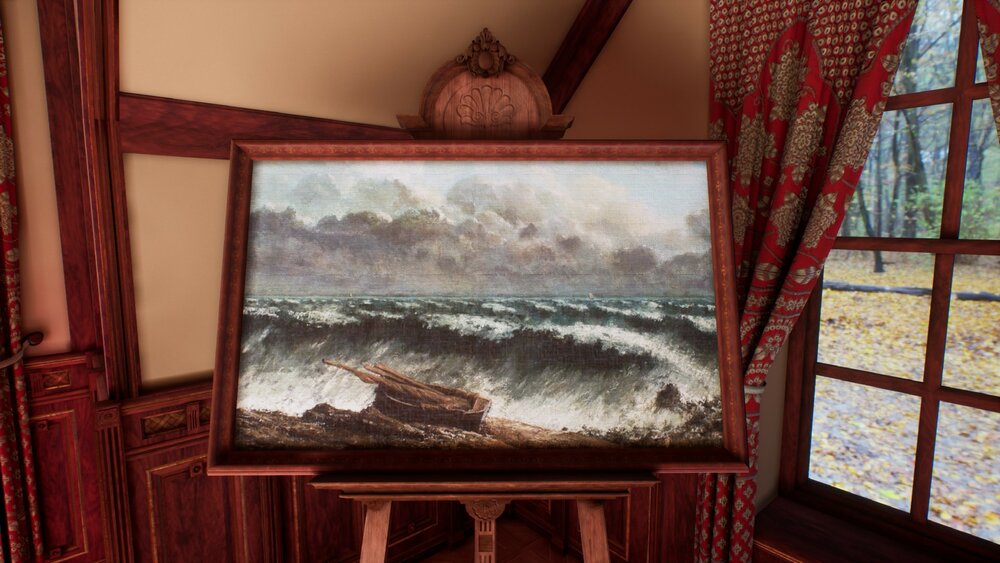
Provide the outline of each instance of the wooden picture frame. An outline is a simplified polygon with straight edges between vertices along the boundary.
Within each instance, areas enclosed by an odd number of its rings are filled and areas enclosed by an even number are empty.
[[[231,153],[231,172],[210,440],[208,473],[218,475],[257,474],[286,475],[332,472],[377,473],[470,471],[511,472],[615,472],[622,471],[746,473],[748,455],[745,437],[743,391],[739,356],[730,208],[723,142],[622,141],[531,141],[527,142],[431,141],[296,142],[234,141]],[[715,443],[680,446],[668,445],[669,439],[651,443],[637,442],[611,448],[573,445],[560,447],[516,445],[512,448],[474,447],[373,447],[345,449],[257,442],[237,441],[238,400],[247,292],[248,266],[252,234],[250,225],[255,166],[287,163],[291,170],[304,161],[315,163],[359,163],[376,167],[391,163],[420,163],[424,166],[484,166],[507,162],[513,165],[596,169],[616,163],[633,163],[636,168],[690,164],[693,170],[703,170],[707,209],[702,213],[710,233],[711,278],[704,282],[714,296],[714,336],[717,365],[721,430]],[[366,366],[370,371],[354,370],[362,381],[377,384],[397,372],[382,366]],[[275,275],[266,282],[286,290],[285,281],[298,277]],[[399,287],[386,289],[388,296],[410,289],[404,275]],[[280,356],[282,351],[266,351],[262,345],[254,358]],[[264,418],[247,428],[266,428],[274,419]],[[338,299],[346,299],[347,287],[341,287]],[[437,384],[428,386],[432,394],[443,388]],[[646,281],[662,269],[643,274]],[[658,194],[665,203],[671,198]],[[269,413],[267,409],[247,411]]]

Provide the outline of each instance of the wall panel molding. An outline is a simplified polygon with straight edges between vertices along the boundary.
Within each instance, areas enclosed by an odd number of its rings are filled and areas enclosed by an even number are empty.
[[[102,373],[94,367],[96,355],[92,353],[72,353],[30,358],[24,362],[29,388],[29,416],[32,432],[32,448],[35,455],[36,481],[38,486],[46,561],[84,562],[104,560],[106,554],[98,478],[100,459],[98,455],[94,430],[96,419],[93,400]]]

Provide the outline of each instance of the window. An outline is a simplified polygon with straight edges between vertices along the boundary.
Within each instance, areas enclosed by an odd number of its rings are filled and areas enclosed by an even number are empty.
[[[973,0],[921,0],[882,121],[853,201],[825,269],[822,290],[815,293],[793,339],[791,356],[804,358],[790,365],[786,423],[799,427],[784,441],[782,490],[793,497],[851,515],[864,513],[890,527],[995,557],[1000,540],[1000,151],[981,66]]]

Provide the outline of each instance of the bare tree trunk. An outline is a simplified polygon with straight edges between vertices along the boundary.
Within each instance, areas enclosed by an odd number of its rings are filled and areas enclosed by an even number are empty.
[[[915,200],[919,195],[923,187],[920,180],[926,178],[926,174],[922,172],[923,164],[920,152],[920,144],[917,136],[918,126],[915,119],[911,119],[910,110],[899,110],[906,125],[906,139],[907,143],[906,162],[906,168],[904,172],[904,179],[902,233],[904,237],[912,238],[916,236],[917,228],[917,205]],[[914,74],[906,69],[916,69],[914,65],[920,53],[920,33],[915,33],[911,29],[911,34],[906,42],[901,58],[900,69],[905,71],[898,73],[896,79],[900,81],[903,92],[916,92],[916,82]],[[922,28],[923,22],[918,23]]]
[[[866,234],[870,237],[875,236],[865,200],[863,183],[859,183],[856,189],[855,198],[858,203],[859,214],[860,214]],[[874,257],[873,273],[884,273],[884,267],[881,252],[875,250]]]
[[[918,120],[911,118],[907,110],[902,110],[903,116],[907,126],[906,130],[909,149],[907,153],[907,167],[905,181],[903,234],[907,237],[916,237],[918,224],[918,212],[922,214],[927,225],[933,225],[934,221],[925,195],[928,187],[927,174],[921,153],[920,130]]]
[[[890,201],[888,222],[887,227],[888,236],[891,237],[895,236],[895,229],[897,221],[902,176],[900,172],[900,161],[898,137],[900,121],[899,111],[894,114],[893,136],[891,146],[891,154],[893,165],[893,188]]]
[[[991,124],[987,123],[982,129],[982,133],[976,141],[970,143],[970,147],[968,153],[968,160],[966,178],[966,183],[970,180],[975,181],[978,185],[982,186],[982,167],[985,153],[992,131]]]
[[[868,236],[882,236],[883,208],[883,171],[882,166],[883,138],[882,131],[880,130],[876,133],[875,162],[875,181],[876,193],[874,215],[874,235]],[[884,266],[881,251],[875,250],[873,253],[873,272],[880,273],[884,272]]]

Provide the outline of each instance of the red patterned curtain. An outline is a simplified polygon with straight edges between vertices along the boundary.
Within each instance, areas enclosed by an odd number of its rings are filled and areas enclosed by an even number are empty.
[[[1000,27],[1000,0],[975,0],[979,34],[989,93],[998,134],[1000,136],[1000,69]]]
[[[710,9],[710,116],[712,137],[727,141],[730,158],[737,282],[741,307],[740,336],[745,376],[747,429],[751,466],[749,476],[704,475],[700,485],[697,525],[698,561],[751,561],[760,401],[766,374],[805,305],[842,222],[878,126],[916,6],[916,0],[713,0]]]
[[[0,475],[3,491],[3,548],[5,560],[17,563],[42,560],[42,541],[29,428],[26,384],[22,364],[16,360],[12,365],[0,369]],[[20,310],[18,228],[11,115],[11,105],[2,22],[0,22],[0,249],[3,253],[0,269],[4,279],[3,301],[0,306],[0,357],[14,356],[19,359],[22,345]]]

